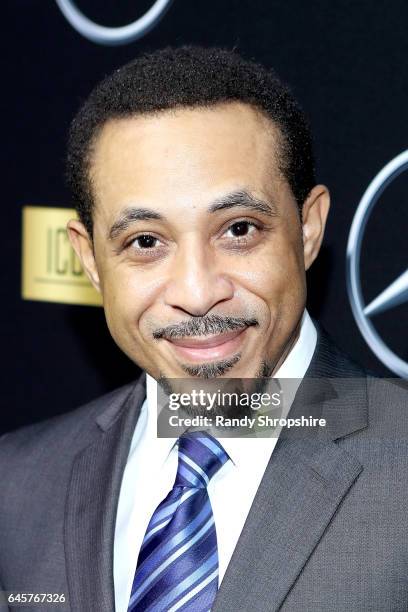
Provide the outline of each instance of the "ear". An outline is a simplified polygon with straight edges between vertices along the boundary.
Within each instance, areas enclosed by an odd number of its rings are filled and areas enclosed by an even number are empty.
[[[303,205],[302,212],[303,245],[305,270],[309,269],[319,252],[323,238],[327,218],[330,206],[330,195],[328,189],[323,185],[316,185],[310,192]]]
[[[99,275],[94,254],[93,243],[84,225],[80,221],[73,219],[67,223],[67,233],[72,246],[82,264],[82,266],[89,279],[97,291],[101,292]]]

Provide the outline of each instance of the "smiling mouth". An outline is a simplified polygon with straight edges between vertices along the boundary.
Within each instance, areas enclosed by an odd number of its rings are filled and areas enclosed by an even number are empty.
[[[182,359],[194,362],[213,361],[230,357],[237,352],[244,340],[247,327],[211,336],[201,337],[170,338],[166,340],[172,347],[177,356]]]

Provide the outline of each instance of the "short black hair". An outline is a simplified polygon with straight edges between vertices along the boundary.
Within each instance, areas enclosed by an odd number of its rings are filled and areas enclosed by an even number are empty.
[[[89,175],[93,146],[101,129],[108,120],[181,108],[208,107],[221,103],[239,101],[251,105],[268,117],[279,129],[281,135],[279,151],[279,167],[290,186],[300,210],[306,197],[315,184],[314,162],[310,129],[304,113],[288,88],[282,83],[273,70],[243,58],[235,51],[217,48],[205,48],[197,46],[183,46],[175,48],[169,47],[142,55],[107,76],[95,87],[79,110],[70,127],[67,158],[67,179],[73,195],[77,214],[92,238],[93,232],[92,214],[93,198]]]

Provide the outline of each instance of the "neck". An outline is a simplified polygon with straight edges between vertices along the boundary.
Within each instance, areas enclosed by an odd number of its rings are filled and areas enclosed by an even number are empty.
[[[300,335],[301,325],[302,320],[303,316],[303,312],[302,315],[293,331],[292,332],[287,342],[281,355],[276,363],[272,372],[271,376],[274,376],[286,359]]]

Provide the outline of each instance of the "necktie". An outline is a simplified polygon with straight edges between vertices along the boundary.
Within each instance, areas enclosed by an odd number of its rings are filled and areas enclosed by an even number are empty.
[[[148,525],[139,555],[128,608],[128,612],[208,612],[213,604],[218,586],[218,557],[216,533],[211,505],[207,490],[207,486],[211,478],[229,458],[219,442],[205,432],[189,432],[180,437],[178,444],[178,467],[175,482],[172,490],[156,509]]]

